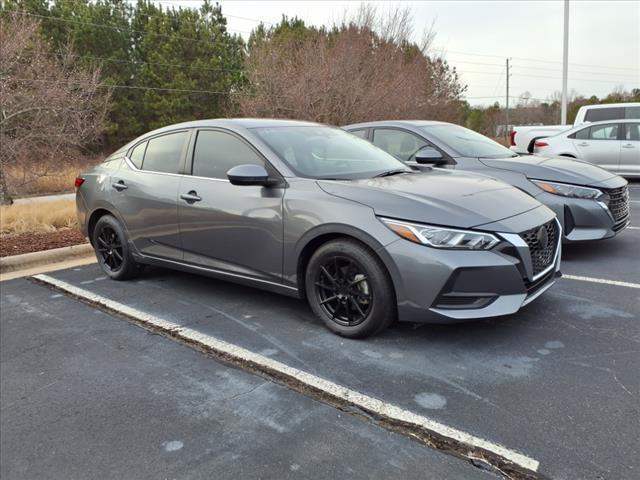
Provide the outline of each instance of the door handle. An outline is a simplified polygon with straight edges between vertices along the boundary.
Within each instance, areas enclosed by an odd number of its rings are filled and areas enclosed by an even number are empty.
[[[113,184],[112,183],[112,187],[117,190],[120,191],[124,190],[128,188],[126,184],[125,184],[123,180],[121,180],[117,182]]]
[[[195,202],[201,201],[202,199],[197,193],[195,190],[191,190],[186,194],[181,194],[180,197],[181,199],[186,201],[186,202],[191,204]]]
[[[622,148],[634,148],[634,145],[632,144],[626,144],[622,145]]]
[[[578,146],[586,147],[590,145],[590,144],[586,142],[581,142],[583,143],[578,144]]]

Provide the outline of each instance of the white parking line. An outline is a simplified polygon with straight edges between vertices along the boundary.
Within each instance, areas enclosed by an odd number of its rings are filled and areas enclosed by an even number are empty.
[[[625,228],[628,228],[626,229],[636,230],[640,230],[640,227],[630,226],[629,226]]]
[[[257,366],[279,377],[289,378],[342,402],[352,405],[381,418],[414,426],[435,434],[467,449],[480,449],[491,453],[526,470],[537,472],[539,465],[538,461],[518,452],[412,412],[320,377],[292,367],[267,357],[192,329],[155,316],[101,296],[41,273],[33,277],[41,282],[51,285],[76,297],[95,304],[166,332],[173,336],[232,360]]]
[[[606,284],[625,287],[631,288],[640,289],[640,284],[628,282],[619,281],[588,277],[565,274],[563,274],[561,278],[567,279],[590,282],[595,283]]]

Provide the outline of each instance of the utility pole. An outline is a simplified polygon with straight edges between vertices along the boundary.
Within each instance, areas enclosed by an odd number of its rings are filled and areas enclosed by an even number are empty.
[[[569,0],[564,0],[564,28],[563,51],[563,71],[562,86],[561,109],[561,125],[567,125],[567,108],[568,94],[567,90],[568,76],[568,51],[569,29]]]
[[[509,58],[507,58],[506,61],[506,118],[505,135],[508,139],[509,133],[509,126],[510,122],[509,117],[509,76],[510,78],[509,69]]]

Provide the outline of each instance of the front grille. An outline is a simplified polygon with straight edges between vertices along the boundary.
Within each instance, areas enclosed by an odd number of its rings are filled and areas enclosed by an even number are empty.
[[[529,248],[532,264],[534,276],[538,274],[550,266],[553,261],[556,248],[558,228],[555,220],[552,220],[547,223],[539,227],[534,228],[521,233],[520,236],[527,244]]]
[[[626,185],[620,188],[605,190],[609,197],[609,200],[607,205],[615,222],[618,222],[625,219],[629,214],[629,193],[628,186]]]

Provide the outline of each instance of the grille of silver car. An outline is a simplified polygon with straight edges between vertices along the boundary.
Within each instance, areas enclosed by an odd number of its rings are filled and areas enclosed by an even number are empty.
[[[557,241],[558,226],[555,219],[543,225],[526,231],[520,234],[521,238],[526,242],[529,247],[533,270],[533,274],[536,275],[543,271],[550,266],[554,259]]]
[[[606,192],[609,196],[608,208],[615,222],[625,219],[629,214],[629,193],[628,186],[624,186],[619,188],[607,190]]]

